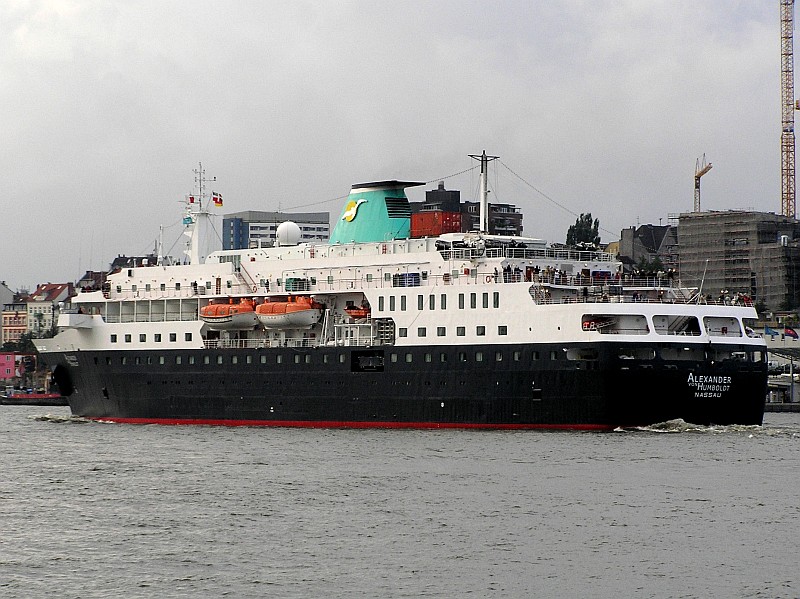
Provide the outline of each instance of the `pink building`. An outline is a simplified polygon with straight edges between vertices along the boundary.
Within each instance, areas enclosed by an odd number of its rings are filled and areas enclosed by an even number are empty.
[[[19,376],[20,376],[21,372],[19,372],[23,367],[21,362],[16,362],[14,352],[5,352],[0,354],[0,381],[6,382]]]

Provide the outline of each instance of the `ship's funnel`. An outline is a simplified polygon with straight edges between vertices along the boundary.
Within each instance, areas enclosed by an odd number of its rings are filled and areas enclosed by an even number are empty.
[[[340,216],[330,237],[330,243],[371,242],[380,242],[410,237],[410,225],[411,209],[404,188],[426,184],[418,182],[406,182],[393,180],[359,184],[353,186]]]

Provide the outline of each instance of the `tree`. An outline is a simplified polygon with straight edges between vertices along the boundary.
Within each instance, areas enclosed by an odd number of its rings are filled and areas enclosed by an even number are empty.
[[[574,225],[570,226],[567,232],[566,240],[566,244],[570,246],[574,246],[580,243],[588,243],[596,246],[600,245],[599,227],[599,219],[592,220],[591,212],[586,214],[581,213]]]
[[[664,271],[664,267],[660,258],[657,254],[649,261],[646,256],[641,256],[636,268],[637,274],[644,276],[654,276]]]

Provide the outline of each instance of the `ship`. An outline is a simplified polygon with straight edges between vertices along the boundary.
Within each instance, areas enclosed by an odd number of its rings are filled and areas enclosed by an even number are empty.
[[[388,180],[353,185],[327,243],[301,243],[299,226],[289,221],[279,225],[274,245],[211,252],[202,260],[195,233],[207,215],[202,187],[185,209],[189,260],[184,264],[149,263],[112,273],[101,290],[84,290],[61,310],[56,337],[34,340],[75,417],[129,423],[376,428],[553,429],[601,430],[645,426],[677,419],[703,425],[762,424],[767,387],[767,354],[764,340],[749,327],[758,316],[749,297],[714,299],[670,276],[631,278],[616,257],[595,247],[572,248],[531,237],[488,234],[487,172],[490,159],[484,151],[480,159],[480,212],[477,230],[416,237],[410,231],[411,209],[406,190],[423,182]]]

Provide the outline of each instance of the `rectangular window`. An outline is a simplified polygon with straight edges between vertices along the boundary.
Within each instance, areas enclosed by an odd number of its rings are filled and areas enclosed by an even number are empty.
[[[367,283],[368,282],[372,282],[373,280],[373,275],[370,273],[369,272],[366,276]]]
[[[446,363],[447,361],[447,354],[443,352],[441,353],[440,354],[440,362],[442,363]]]
[[[550,360],[557,360],[558,356],[557,352],[555,351],[550,351]]]
[[[161,283],[160,286],[160,291],[165,291],[166,287],[165,283]]]
[[[170,333],[169,336],[169,341],[172,342],[176,342],[177,340],[177,334],[175,333]]]
[[[507,335],[507,325],[499,325],[498,328],[498,335],[503,336]]]
[[[384,298],[383,296],[379,296],[378,301],[378,310],[379,312],[383,312],[384,310]]]
[[[117,343],[117,335],[115,334],[111,334],[110,337],[110,342],[113,343]]]
[[[132,292],[136,292],[138,289],[137,285],[133,284],[131,290],[132,288]]]
[[[482,362],[483,360],[483,352],[479,352],[481,351],[475,353],[475,361],[478,362]]]
[[[160,333],[156,333],[155,335],[154,333],[154,341],[160,343],[162,339],[161,340],[161,335]]]
[[[432,361],[432,354],[430,353],[425,353],[424,359],[426,363],[431,363]]]
[[[493,292],[493,307],[495,308],[499,308],[499,292]]]
[[[393,353],[391,354],[390,355],[390,362],[395,363],[398,361],[398,354],[394,353]]]
[[[192,333],[190,332],[186,332],[185,335],[185,341],[192,341]]]
[[[277,356],[276,354],[276,363],[280,364],[283,362],[282,355],[278,354]]]
[[[246,357],[246,363],[248,364],[252,364],[253,358],[253,356],[249,354]]]
[[[216,363],[219,365],[223,364],[223,356],[221,355],[217,355],[216,358]]]
[[[390,296],[389,299],[389,311],[394,311],[395,309],[395,296]]]
[[[195,358],[193,355],[189,355],[191,356],[188,356],[188,364],[193,365],[195,364]]]
[[[457,336],[465,336],[465,327],[461,326],[457,327]]]
[[[440,307],[442,310],[446,310],[447,304],[447,298],[446,294],[441,294],[440,297]]]
[[[495,361],[498,362],[502,362],[503,360],[503,354],[501,351],[497,351],[495,355]]]
[[[145,287],[146,292],[150,292],[151,290],[151,284],[147,283]]]
[[[517,362],[521,361],[521,352],[519,351],[514,351],[513,354],[513,360]]]
[[[178,356],[175,356],[175,361],[176,365],[180,365],[182,362],[182,358],[179,354]]]
[[[165,357],[163,356],[159,356],[159,364],[161,365],[165,364]]]
[[[418,310],[420,310],[420,311],[424,309],[424,298],[422,295],[418,295]]]
[[[330,285],[332,285],[334,281],[334,277],[332,275],[328,275],[327,278],[327,283]]]
[[[295,354],[294,357],[294,363],[297,364],[301,363],[301,355],[299,354]]]
[[[446,327],[440,327],[442,326],[438,327],[437,328],[437,336],[443,337],[441,336],[446,336]]]
[[[474,310],[477,306],[477,294],[475,293],[471,293],[470,296],[470,308]]]
[[[260,363],[262,364],[266,364],[267,362],[267,356],[265,355],[261,355],[260,358]]]
[[[460,309],[464,309],[465,305],[465,298],[463,293],[459,293],[458,296],[458,308]]]
[[[418,327],[418,329],[417,333],[418,337],[426,337],[426,327]]]
[[[485,326],[479,324],[476,328],[476,335],[479,336],[485,336]]]
[[[176,291],[180,291],[181,287],[181,284],[178,282],[176,282],[175,285],[175,289]]]
[[[146,334],[140,334],[139,337],[139,341],[143,343],[146,342]]]
[[[400,297],[400,310],[402,311],[406,311],[407,307],[407,297],[404,295]]]
[[[405,360],[407,363],[411,363],[413,360],[413,355],[410,353],[406,353],[405,356]]]
[[[539,352],[537,351],[533,351],[531,357],[532,361],[536,361],[540,359]]]
[[[486,292],[482,294],[482,304],[483,308],[488,308],[489,306],[489,296],[488,292]]]
[[[467,356],[466,352],[459,352],[458,354],[459,362],[467,362]]]
[[[407,337],[407,328],[403,327],[400,327],[398,330],[398,336],[401,337]]]
[[[435,299],[436,301],[435,295],[431,294],[429,297],[429,309],[431,310],[435,310],[436,303]]]
[[[231,357],[231,363],[233,364],[237,364],[238,362],[238,356],[235,355]]]
[[[203,358],[203,363],[207,365],[210,364],[210,356],[208,355],[204,355]]]
[[[124,336],[124,340],[126,343],[130,343],[132,339],[131,334],[125,334]]]

